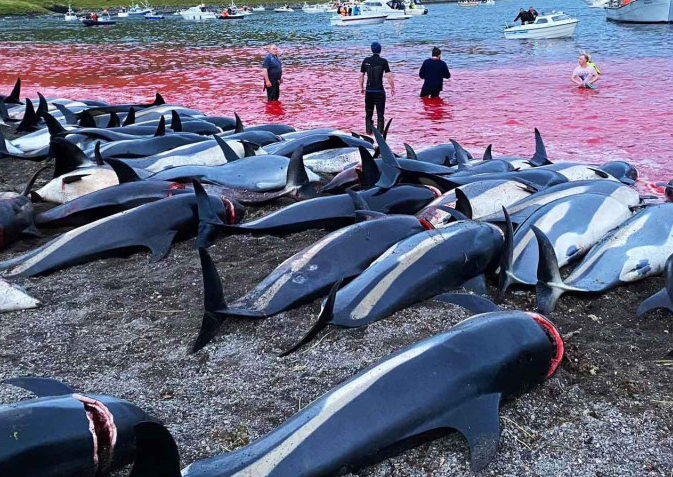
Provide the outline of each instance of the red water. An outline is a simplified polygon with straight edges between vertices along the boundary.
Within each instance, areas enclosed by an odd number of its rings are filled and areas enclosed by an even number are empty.
[[[421,84],[411,63],[392,64],[398,93],[388,99],[386,117],[394,119],[390,141],[398,150],[405,141],[417,148],[456,139],[477,155],[491,142],[495,154],[528,155],[533,151],[533,128],[538,127],[542,133],[551,159],[601,163],[610,160],[629,160],[637,164],[646,182],[673,178],[673,136],[671,129],[673,110],[673,59],[657,59],[657,76],[651,79],[652,62],[648,59],[623,60],[602,58],[601,65],[603,76],[596,90],[580,90],[568,82],[573,63],[550,63],[474,69],[454,69],[441,100],[423,100],[417,97]],[[242,48],[229,50],[146,48],[124,45],[59,45],[59,56],[52,55],[53,45],[23,43],[19,45],[0,45],[3,62],[0,73],[0,91],[7,92],[18,74],[24,82],[24,95],[35,96],[38,90],[47,96],[95,99],[117,102],[147,101],[159,90],[169,103],[177,103],[212,114],[231,115],[236,110],[246,123],[284,122],[299,128],[329,126],[360,131],[364,130],[363,99],[357,88],[359,59],[365,51],[339,51],[338,65],[324,61],[318,66],[298,66],[317,56],[329,56],[327,51],[293,52],[287,55],[280,103],[266,103],[260,76],[262,51]]]

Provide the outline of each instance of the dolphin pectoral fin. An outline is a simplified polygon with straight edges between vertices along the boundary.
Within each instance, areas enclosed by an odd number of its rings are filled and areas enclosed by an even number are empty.
[[[662,289],[642,302],[637,309],[637,315],[641,317],[650,312],[659,309],[666,309],[673,312],[673,303],[666,289]]]
[[[503,205],[502,209],[505,219],[505,229],[503,249],[500,260],[500,264],[498,290],[496,298],[496,302],[501,302],[507,290],[512,283],[513,276],[511,272],[513,265],[513,237],[514,233],[512,221],[506,208]]]
[[[140,423],[134,426],[136,450],[134,464],[128,477],[181,477],[180,469],[179,454],[177,446],[169,431],[159,423],[149,421]]]
[[[288,349],[279,354],[279,357],[284,357],[294,352],[310,341],[322,330],[329,324],[333,317],[333,312],[336,295],[343,281],[344,280],[338,280],[333,286],[324,304],[317,320],[301,339]]]
[[[466,437],[470,448],[471,468],[473,472],[478,472],[487,466],[495,456],[500,435],[499,410],[501,396],[498,392],[480,396],[456,409],[445,418],[447,427],[454,428]]]
[[[475,293],[483,296],[487,295],[486,279],[484,274],[480,274],[464,282],[460,287],[464,289]]]
[[[471,220],[461,212],[455,209],[445,205],[441,205],[436,208],[442,211],[448,213],[450,217],[443,219],[442,223],[448,223],[452,219],[457,221],[464,220]]]
[[[70,184],[79,181],[83,178],[92,175],[87,173],[88,174],[77,174],[68,176],[63,178],[62,180],[63,184]]]
[[[1,381],[2,383],[12,385],[23,389],[29,391],[38,397],[58,396],[74,394],[76,391],[66,384],[51,378],[35,377],[23,377],[19,378],[12,378]]]
[[[176,231],[171,231],[162,235],[158,235],[151,238],[144,244],[152,251],[151,261],[154,262],[158,261],[166,257],[170,250],[175,237],[177,233]]]
[[[444,293],[433,298],[433,300],[456,305],[466,309],[472,313],[478,314],[496,311],[500,311],[502,309],[486,297],[469,293]]]

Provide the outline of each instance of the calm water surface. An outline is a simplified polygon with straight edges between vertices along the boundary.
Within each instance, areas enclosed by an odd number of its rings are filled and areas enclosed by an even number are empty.
[[[673,115],[673,60],[669,51],[673,42],[673,25],[627,26],[605,22],[603,10],[591,9],[579,0],[535,1],[537,11],[562,10],[581,19],[574,38],[565,40],[506,41],[501,33],[506,22],[512,22],[522,4],[507,0],[498,0],[496,5],[462,9],[455,4],[429,5],[430,14],[407,21],[359,28],[337,28],[329,26],[329,15],[259,13],[240,21],[187,22],[176,16],[161,22],[122,19],[113,27],[91,29],[63,22],[61,17],[0,19],[0,87],[7,91],[18,74],[25,80],[25,94],[44,93],[57,96],[100,98],[112,101],[141,100],[160,90],[169,101],[188,105],[211,113],[230,114],[235,110],[249,122],[282,121],[302,127],[328,125],[363,130],[362,98],[357,89],[357,70],[372,40],[380,41],[395,73],[398,94],[388,101],[388,116],[394,118],[392,143],[399,148],[404,141],[419,147],[455,138],[477,153],[491,142],[498,153],[530,153],[533,146],[532,131],[535,126],[543,132],[552,159],[595,161],[626,159],[636,161],[648,180],[673,176],[673,139],[670,126]],[[433,46],[441,47],[453,73],[441,100],[422,100],[417,97],[421,84],[416,71]],[[280,103],[265,104],[259,69],[265,43],[279,43],[286,70]],[[597,91],[583,91],[573,87],[568,79],[580,50],[590,50],[604,73]]]

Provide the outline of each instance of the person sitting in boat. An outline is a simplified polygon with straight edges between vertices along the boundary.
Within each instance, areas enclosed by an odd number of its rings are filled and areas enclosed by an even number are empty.
[[[534,6],[530,6],[528,11],[529,15],[529,17],[531,20],[531,22],[534,22],[538,15],[538,12],[532,7]]]
[[[571,77],[571,81],[581,88],[585,88],[596,89],[594,84],[598,79],[598,74],[595,68],[588,64],[590,60],[590,55],[584,52],[579,55],[578,62],[578,66],[576,66]]]
[[[224,9],[226,10],[223,10],[222,15],[223,18],[227,18],[229,14],[228,11],[228,9]]]
[[[361,11],[360,10],[359,4],[358,6],[357,2],[353,8],[353,15],[360,15]]]
[[[97,13],[93,12],[91,15],[91,19],[94,21],[98,21],[98,17]]]

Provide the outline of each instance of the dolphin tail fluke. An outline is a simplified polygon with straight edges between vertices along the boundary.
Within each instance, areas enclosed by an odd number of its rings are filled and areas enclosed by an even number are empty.
[[[128,112],[126,116],[122,125],[122,126],[126,126],[131,125],[135,123],[135,108],[131,107]]]
[[[70,110],[62,104],[58,103],[54,103],[55,107],[62,113],[65,119],[66,124],[71,125],[77,125],[78,121],[77,115]],[[43,113],[43,119],[45,116]]]
[[[551,243],[544,233],[535,226],[530,226],[535,234],[538,243],[539,257],[537,275],[536,295],[537,301],[537,310],[542,313],[548,313],[553,311],[558,300],[563,294],[566,288],[560,274],[558,263],[554,249]]]
[[[183,130],[182,126],[182,122],[178,113],[174,110],[172,110],[171,113],[171,124],[170,126],[174,133],[175,132],[182,132]]]
[[[493,160],[492,153],[492,144],[489,144],[484,153],[482,161],[488,161]]]
[[[217,236],[217,229],[221,226],[225,225],[217,215],[213,209],[209,196],[201,184],[198,180],[193,180],[193,186],[197,201],[198,215],[199,221],[197,242],[196,247],[200,249],[210,247]]]
[[[637,309],[637,315],[641,317],[650,312],[659,309],[667,309],[673,313],[673,303],[666,289],[662,289],[642,302]]]
[[[51,114],[46,112],[46,113],[41,114],[47,126],[47,128],[51,137],[59,136],[63,136],[67,134],[67,130],[63,127],[59,121],[54,118]]]
[[[265,318],[264,313],[240,309],[233,309],[228,307],[224,298],[222,282],[214,262],[205,248],[199,248],[199,252],[203,278],[204,290],[204,313],[201,327],[198,335],[192,346],[191,351],[193,353],[198,351],[208,344],[215,336],[222,323],[227,316],[236,317]]]
[[[159,123],[155,132],[154,137],[158,137],[165,136],[166,132],[166,127],[165,120],[164,116],[161,116]]]
[[[506,208],[503,206],[502,208],[505,219],[505,229],[503,251],[501,255],[500,264],[498,290],[496,300],[498,303],[502,301],[507,290],[512,283],[513,279],[512,271],[513,263],[513,237],[514,233],[513,226],[510,216]]]
[[[552,163],[548,158],[545,146],[540,133],[536,127],[535,129],[535,152],[533,156],[530,161],[531,164],[536,167],[547,165]]]
[[[27,98],[26,103],[24,115],[22,120],[17,128],[17,132],[29,132],[34,131],[37,127],[39,119],[35,111],[33,104],[31,100]]]
[[[155,99],[152,105],[150,106],[157,106],[162,105],[167,103],[165,101],[161,94],[157,92],[155,96]]]
[[[180,462],[177,445],[170,433],[164,426],[156,422],[147,421],[134,425],[136,451],[135,458],[129,477],[181,477]]]
[[[341,286],[343,280],[338,280],[333,286],[324,304],[317,320],[301,339],[292,346],[280,354],[279,357],[284,357],[294,352],[310,341],[322,330],[329,324],[333,317],[333,311],[337,292]]]
[[[29,197],[31,190],[40,174],[45,170],[51,167],[50,165],[46,165],[39,169],[31,178],[26,185],[26,186],[22,192],[22,196]]]

